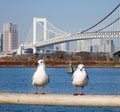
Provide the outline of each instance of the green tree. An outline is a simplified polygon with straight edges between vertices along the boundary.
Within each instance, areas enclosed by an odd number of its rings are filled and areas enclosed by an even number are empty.
[[[114,53],[113,56],[114,57],[120,58],[120,51],[118,51]]]

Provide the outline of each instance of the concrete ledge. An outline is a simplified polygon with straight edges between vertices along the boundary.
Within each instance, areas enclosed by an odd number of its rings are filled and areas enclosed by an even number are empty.
[[[49,105],[54,105],[71,106],[116,106],[120,107],[120,95],[85,95],[81,96],[81,95],[76,96],[68,94],[44,94],[46,95],[38,94],[29,94],[13,93],[0,93],[0,104],[32,104]]]

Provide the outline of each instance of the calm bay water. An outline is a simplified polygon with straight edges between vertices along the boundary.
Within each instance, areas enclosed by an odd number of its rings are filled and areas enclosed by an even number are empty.
[[[120,68],[88,68],[86,69],[90,78],[88,86],[85,87],[85,93],[88,94],[96,94],[103,95],[101,94],[110,95],[120,95]],[[22,93],[34,93],[35,91],[35,87],[31,84],[32,80],[32,76],[36,68],[0,68],[0,92]],[[78,107],[74,106],[53,106],[33,105],[0,105],[0,112],[120,112],[120,107],[88,107],[82,106]],[[71,79],[72,75],[65,73],[67,72],[67,68],[46,68],[46,70],[50,78],[50,83],[45,87],[45,91],[49,94],[53,93],[62,94],[73,94],[74,92],[74,87],[71,83]],[[39,88],[39,93],[41,90],[41,88]],[[79,93],[81,90],[82,89],[79,89]]]

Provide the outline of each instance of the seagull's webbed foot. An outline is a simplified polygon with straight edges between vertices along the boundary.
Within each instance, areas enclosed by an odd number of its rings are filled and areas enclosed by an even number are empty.
[[[82,93],[80,94],[78,94],[82,96],[86,94]]]
[[[77,93],[72,94],[75,96],[80,95]]]
[[[44,95],[47,94],[43,92],[40,94]]]

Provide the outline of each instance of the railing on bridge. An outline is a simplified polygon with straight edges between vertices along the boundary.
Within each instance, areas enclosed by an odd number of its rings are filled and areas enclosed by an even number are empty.
[[[109,32],[94,32],[80,33],[71,34],[63,36],[62,36],[55,38],[49,39],[45,41],[43,41],[36,43],[33,47],[33,44],[31,43],[27,45],[24,45],[24,49],[27,49],[35,47],[42,47],[50,45],[55,44],[61,43],[69,41],[80,40],[93,39],[97,39],[112,38],[120,38],[120,31],[113,31]]]

